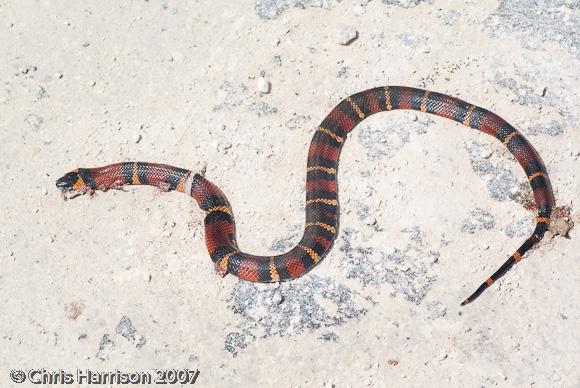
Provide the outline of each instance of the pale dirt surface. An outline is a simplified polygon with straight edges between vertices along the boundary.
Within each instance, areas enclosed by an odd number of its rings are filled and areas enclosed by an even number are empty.
[[[170,368],[200,369],[197,386],[338,387],[579,387],[579,242],[577,229],[545,241],[473,304],[461,309],[458,304],[506,259],[534,229],[534,213],[523,206],[532,198],[525,174],[498,140],[448,120],[413,112],[383,113],[366,120],[349,137],[342,154],[340,174],[341,229],[333,249],[320,265],[303,278],[283,284],[254,284],[216,275],[204,245],[201,211],[190,198],[142,186],[63,202],[53,182],[69,170],[131,160],[162,162],[206,173],[228,196],[236,215],[239,246],[257,255],[283,252],[298,241],[303,227],[306,152],[313,130],[337,102],[349,94],[385,84],[421,87],[453,95],[498,113],[521,130],[537,149],[548,167],[558,204],[571,207],[571,219],[579,223],[580,113],[580,2],[573,0],[395,1],[269,0],[236,2],[232,1],[0,1],[0,157],[2,170],[0,248],[0,386],[13,386],[8,376],[10,369],[137,371]],[[358,38],[347,46],[339,44],[339,31],[358,30]],[[258,77],[263,76],[272,84],[270,94],[258,93]]]

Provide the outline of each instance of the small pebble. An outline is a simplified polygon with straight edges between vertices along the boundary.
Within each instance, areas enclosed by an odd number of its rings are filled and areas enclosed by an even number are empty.
[[[545,97],[546,95],[547,89],[548,88],[544,86],[544,87],[539,89],[538,92],[538,93],[541,97]]]
[[[232,148],[232,144],[228,142],[223,143],[219,142],[221,143],[218,143],[216,148],[218,151],[219,152],[223,154],[227,154],[228,150]]]
[[[277,306],[281,304],[283,300],[283,298],[280,292],[276,291],[273,296],[272,299],[272,303]]]
[[[63,74],[59,72],[58,72],[54,74],[55,78],[60,79],[61,79],[63,78]]]
[[[142,139],[142,135],[140,133],[136,132],[133,136],[133,142],[135,143],[139,143]]]
[[[43,195],[47,195],[48,193],[48,191],[46,187],[43,187],[41,191]]]
[[[277,65],[277,66],[281,66],[282,64],[282,60],[280,55],[277,55],[272,58],[271,63]]]
[[[482,158],[487,159],[491,157],[493,153],[493,152],[490,146],[486,145],[482,145],[479,151],[479,156]]]
[[[30,65],[25,68],[20,70],[21,73],[23,74],[27,74],[31,71],[33,72],[37,71],[37,67],[33,65]]]
[[[354,27],[350,26],[346,26],[342,25],[344,26],[340,26],[337,35],[337,42],[342,45],[347,45],[356,40],[358,36],[358,32]]]
[[[259,92],[263,94],[266,94],[270,92],[271,86],[270,82],[265,78],[263,77],[259,77],[258,80],[257,87]]]
[[[92,87],[96,86],[96,81],[91,81],[90,84],[91,88]]]

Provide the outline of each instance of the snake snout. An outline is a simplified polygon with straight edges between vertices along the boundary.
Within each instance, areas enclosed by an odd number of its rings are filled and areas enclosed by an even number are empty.
[[[71,191],[75,185],[79,178],[78,172],[74,171],[68,173],[62,177],[57,180],[56,183],[57,188],[58,188],[63,191]]]

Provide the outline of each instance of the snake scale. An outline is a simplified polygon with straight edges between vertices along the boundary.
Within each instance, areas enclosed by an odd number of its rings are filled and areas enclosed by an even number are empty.
[[[470,303],[518,262],[528,250],[542,239],[547,228],[555,202],[549,178],[541,158],[531,144],[512,126],[497,115],[487,110],[447,95],[415,88],[399,86],[389,86],[370,89],[351,95],[340,102],[326,117],[314,133],[308,152],[306,188],[306,215],[304,233],[299,243],[287,253],[274,256],[257,256],[241,252],[237,248],[232,208],[221,190],[201,175],[184,169],[162,164],[139,162],[123,162],[96,168],[79,168],[58,179],[56,183],[65,198],[87,193],[130,185],[154,185],[165,191],[173,190],[191,195],[206,214],[204,223],[207,248],[218,272],[223,275],[229,273],[251,282],[277,282],[297,278],[313,268],[329,251],[337,235],[339,217],[337,187],[337,172],[340,153],[348,134],[365,118],[379,112],[401,109],[407,109],[425,112],[450,119],[493,136],[500,140],[509,150],[525,171],[532,189],[537,210],[536,225],[534,232],[471,296],[463,301],[462,305]]]

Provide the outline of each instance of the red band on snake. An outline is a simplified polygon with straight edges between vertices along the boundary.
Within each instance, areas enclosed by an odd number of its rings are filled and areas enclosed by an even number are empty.
[[[310,145],[307,162],[305,230],[299,243],[287,253],[274,256],[256,256],[238,251],[236,243],[233,212],[225,196],[220,189],[200,175],[181,168],[161,164],[138,162],[117,163],[97,168],[80,168],[65,175],[57,181],[57,187],[69,195],[121,187],[125,185],[150,185],[191,195],[205,213],[205,233],[207,249],[220,274],[230,273],[251,282],[277,282],[299,277],[311,269],[329,252],[338,232],[338,218],[337,172],[340,153],[349,132],[366,117],[379,112],[398,109],[407,109],[421,111],[448,118],[496,137],[505,145],[524,169],[534,194],[537,210],[536,227],[533,233],[514,254],[469,297],[461,305],[470,303],[518,262],[527,251],[541,240],[546,230],[555,202],[547,172],[541,159],[530,143],[514,127],[492,112],[447,95],[409,87],[390,86],[366,90],[348,97],[339,103],[322,122],[315,132]]]

